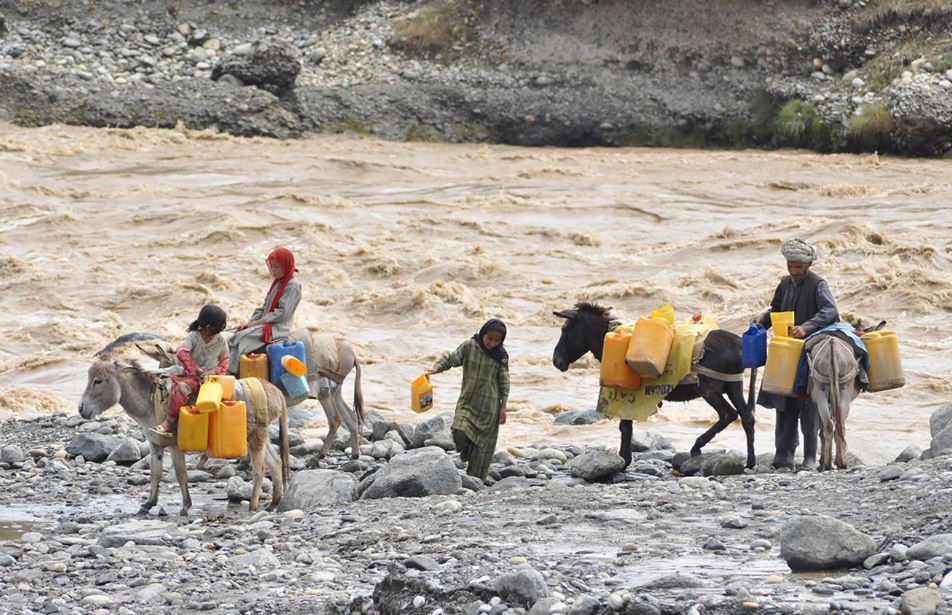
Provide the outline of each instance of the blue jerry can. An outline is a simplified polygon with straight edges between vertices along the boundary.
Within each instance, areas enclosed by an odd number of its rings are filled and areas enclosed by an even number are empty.
[[[767,358],[767,335],[766,331],[762,325],[753,322],[748,329],[742,336],[742,359],[743,367],[748,368],[757,368],[765,365]]]
[[[288,355],[293,356],[306,364],[305,351],[303,342],[288,342],[286,341],[269,344],[266,350],[268,356],[269,370],[269,380],[281,389],[286,395],[287,392],[281,379],[282,375],[286,373],[286,370],[282,364],[281,360],[283,356]]]

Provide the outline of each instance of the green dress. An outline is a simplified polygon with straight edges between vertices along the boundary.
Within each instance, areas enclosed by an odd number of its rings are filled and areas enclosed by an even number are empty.
[[[443,356],[434,366],[433,373],[440,373],[454,367],[463,366],[462,384],[452,426],[454,440],[463,460],[467,462],[467,474],[485,480],[494,453],[499,429],[499,412],[501,403],[508,399],[510,385],[508,364],[494,360],[482,351],[475,339],[471,338],[462,344],[453,352]]]

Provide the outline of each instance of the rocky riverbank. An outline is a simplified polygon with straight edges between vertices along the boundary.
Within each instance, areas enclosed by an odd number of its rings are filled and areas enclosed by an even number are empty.
[[[122,414],[86,421],[77,416],[58,415],[0,422],[0,588],[3,613],[152,613],[167,612],[270,613],[296,611],[321,613],[518,614],[911,613],[952,613],[952,459],[945,449],[952,430],[952,405],[932,415],[933,446],[923,454],[910,450],[890,465],[823,473],[773,472],[764,460],[754,471],[743,471],[741,453],[727,451],[688,461],[657,434],[639,433],[634,464],[625,471],[614,452],[571,446],[499,450],[487,486],[463,474],[451,449],[447,416],[434,416],[412,428],[371,413],[360,460],[349,460],[343,435],[319,469],[313,453],[320,445],[307,412],[295,411],[291,489],[277,511],[247,512],[248,474],[242,463],[189,456],[189,481],[195,505],[187,518],[169,515],[181,501],[167,469],[159,505],[145,518],[132,515],[148,488],[148,460],[139,430]]]
[[[952,151],[952,8],[931,0],[801,1],[783,3],[735,0],[714,6],[701,2],[650,2],[636,12],[622,2],[476,2],[472,0],[186,3],[157,0],[133,4],[112,0],[93,4],[45,0],[29,3],[0,1],[0,118],[29,126],[58,122],[87,125],[211,128],[239,135],[287,138],[313,131],[350,131],[394,139],[554,145],[798,146],[827,151],[891,151],[917,155],[939,155]]]

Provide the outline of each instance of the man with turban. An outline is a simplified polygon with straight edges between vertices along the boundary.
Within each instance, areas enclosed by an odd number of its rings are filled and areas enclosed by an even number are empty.
[[[801,339],[837,321],[839,317],[837,306],[826,281],[810,270],[818,256],[816,248],[802,238],[796,237],[783,243],[781,253],[786,260],[788,275],[783,277],[774,294],[769,310],[757,317],[756,321],[769,328],[771,324],[770,312],[794,311],[794,326],[790,331],[790,336]],[[805,469],[815,469],[819,422],[816,406],[808,396],[788,397],[761,391],[757,402],[766,408],[775,408],[777,413],[775,432],[775,456],[772,463],[774,467],[794,467],[794,456],[798,443],[798,423],[803,436],[803,463],[801,467]]]

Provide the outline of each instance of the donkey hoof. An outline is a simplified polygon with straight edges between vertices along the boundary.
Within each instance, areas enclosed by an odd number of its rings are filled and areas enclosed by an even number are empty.
[[[183,517],[187,517],[188,515],[189,508],[185,507],[182,507],[179,511],[179,516]]]
[[[754,469],[756,465],[756,458],[748,458],[746,465],[745,464],[746,469]]]
[[[701,448],[695,447],[690,450],[690,456],[692,457],[696,457],[702,454]]]
[[[135,515],[142,516],[148,515],[152,507],[152,506],[147,504],[143,504],[137,511]]]

